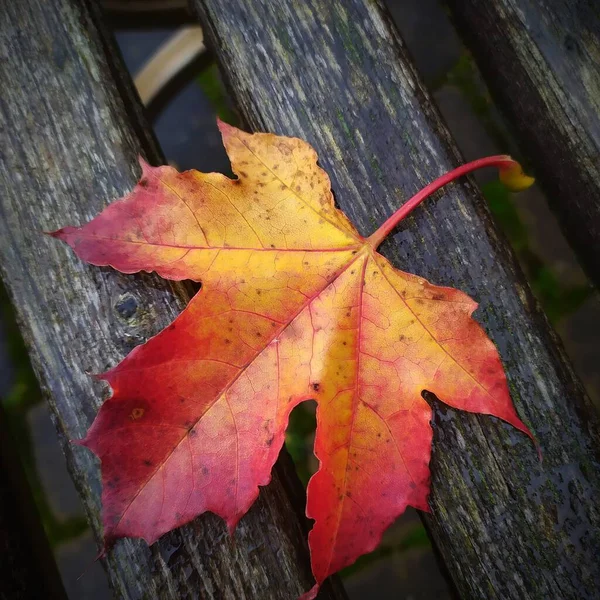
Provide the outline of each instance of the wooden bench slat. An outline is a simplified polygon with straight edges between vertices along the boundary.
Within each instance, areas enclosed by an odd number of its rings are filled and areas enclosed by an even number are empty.
[[[0,1],[0,79],[3,83],[0,118],[3,145],[0,166],[0,261],[2,276],[15,305],[36,373],[49,400],[65,454],[95,532],[99,537],[100,488],[98,463],[87,449],[71,445],[67,440],[81,438],[92,421],[106,391],[103,385],[88,376],[111,367],[135,346],[168,324],[186,303],[190,291],[150,275],[129,276],[83,264],[67,247],[41,233],[69,224],[86,222],[114,199],[131,189],[139,176],[138,152],[154,163],[163,161],[111,38],[102,29],[95,4],[73,0]],[[120,541],[106,560],[111,585],[117,598],[201,598],[293,599],[313,585],[307,553],[303,493],[287,456],[275,468],[273,481],[241,524],[233,541],[220,518],[210,515],[166,536],[149,549],[143,540]],[[327,588],[322,598],[345,598],[343,592]]]
[[[600,15],[597,4],[588,0],[555,0],[548,2],[533,0],[449,0],[448,5],[492,92],[517,132],[519,140],[547,193],[551,206],[557,215],[566,236],[592,280],[600,287]]]
[[[539,439],[545,460],[541,466],[530,442],[507,425],[490,417],[455,412],[436,404],[431,513],[425,520],[462,598],[516,599],[577,598],[600,596],[600,513],[597,505],[600,489],[598,418],[571,369],[556,338],[534,300],[506,240],[498,232],[479,191],[468,181],[452,186],[413,215],[381,249],[399,267],[423,275],[436,284],[452,285],[469,293],[481,303],[476,315],[499,347],[519,413]],[[398,35],[378,1],[352,0],[337,2],[281,0],[276,7],[268,0],[192,0],[242,115],[252,129],[303,137],[317,149],[321,164],[330,175],[336,199],[364,234],[369,234],[407,198],[437,176],[461,163],[460,156],[414,69]]]

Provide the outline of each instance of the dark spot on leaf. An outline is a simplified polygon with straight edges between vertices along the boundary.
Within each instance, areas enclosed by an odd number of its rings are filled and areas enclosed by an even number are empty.
[[[206,466],[202,466],[202,474],[206,476],[207,475],[208,475],[210,471],[209,470]]]
[[[134,408],[131,412],[129,416],[130,420],[137,420],[141,418],[144,414],[146,409],[142,408]]]
[[[231,342],[231,340],[227,338],[225,338],[225,344],[230,344]]]
[[[273,435],[267,440],[266,439],[266,444],[269,448],[271,446],[274,440],[274,435]]]
[[[318,391],[320,388],[320,384],[317,382],[313,383],[312,382],[311,386],[314,391]]]
[[[144,459],[143,462],[144,465],[149,467],[153,465],[152,461],[148,460],[149,459]]]

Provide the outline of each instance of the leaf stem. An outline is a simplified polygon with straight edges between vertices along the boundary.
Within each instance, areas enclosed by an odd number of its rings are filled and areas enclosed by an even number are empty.
[[[462,176],[481,168],[493,166],[498,167],[500,180],[512,191],[518,191],[528,188],[535,181],[523,173],[520,164],[507,155],[497,155],[476,160],[463,165],[443,175],[425,187],[404,204],[375,231],[366,241],[375,250],[395,227],[422,202],[428,197],[442,187]]]

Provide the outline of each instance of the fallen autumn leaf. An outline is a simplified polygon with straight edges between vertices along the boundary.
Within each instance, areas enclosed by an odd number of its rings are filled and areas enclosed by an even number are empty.
[[[482,166],[497,166],[505,183],[518,190],[533,183],[509,156],[496,156],[464,165],[427,186],[368,238],[361,237],[346,216],[334,206],[329,179],[317,165],[316,153],[305,141],[268,134],[247,134],[223,123],[218,124],[237,179],[142,164],[143,176],[134,191],[82,227],[67,227],[52,234],[68,243],[83,260],[126,272],[155,271],[167,279],[202,281],[202,288],[171,326],[131,352],[120,364],[101,376],[113,388],[82,444],[94,451],[102,461],[105,544],[123,536],[144,537],[149,543],[207,510],[222,516],[231,532],[270,479],[273,465],[281,449],[290,411],[300,402],[314,398],[318,404],[315,452],[321,466],[307,486],[307,515],[316,521],[309,537],[315,585],[304,597],[313,599],[324,579],[376,547],[385,529],[409,506],[428,511],[431,408],[420,395],[425,389],[455,408],[496,416],[531,435],[514,410],[497,350],[471,315],[478,304],[456,289],[433,286],[422,278],[396,269],[375,250],[387,234],[428,195],[453,179]]]

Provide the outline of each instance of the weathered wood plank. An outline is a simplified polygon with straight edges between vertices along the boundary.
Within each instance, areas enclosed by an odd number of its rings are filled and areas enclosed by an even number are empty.
[[[66,224],[84,222],[134,185],[138,175],[137,156],[140,151],[154,164],[163,159],[143,118],[129,78],[98,20],[95,4],[74,0],[0,0],[0,80],[4,83],[0,105],[0,127],[3,143],[0,171],[0,261],[3,277],[16,308],[35,369],[52,408],[58,431],[72,474],[81,493],[96,535],[100,535],[100,491],[98,463],[86,449],[69,444],[67,440],[84,436],[107,390],[87,375],[107,370],[135,346],[169,323],[190,296],[182,286],[171,286],[154,276],[127,276],[82,264],[68,248],[41,233]],[[234,541],[228,537],[223,522],[209,515],[167,536],[150,548],[139,539],[119,542],[106,561],[110,582],[117,598],[200,598],[294,599],[312,585],[305,538],[302,494],[289,461],[277,465],[273,481],[239,527]],[[343,598],[343,593],[327,590],[323,598]]]
[[[592,280],[600,286],[600,12],[597,4],[588,0],[555,0],[551,2],[540,2],[536,0],[448,0],[448,5],[492,92],[515,129],[568,239]]]
[[[455,412],[436,404],[432,512],[426,521],[462,597],[507,599],[588,598],[600,596],[600,514],[596,500],[600,495],[599,422],[544,316],[539,310],[504,238],[499,235],[481,196],[470,181],[454,185],[404,223],[382,250],[397,266],[422,274],[437,284],[452,285],[467,291],[481,303],[476,315],[499,347],[519,413],[538,437],[545,459],[541,466],[532,445],[524,437],[494,418]],[[413,69],[398,35],[378,2],[359,0],[341,2],[281,0],[275,9],[269,0],[193,0],[206,32],[243,117],[253,129],[303,137],[315,146],[332,182],[338,203],[367,235],[410,195],[461,161],[456,148]]]

